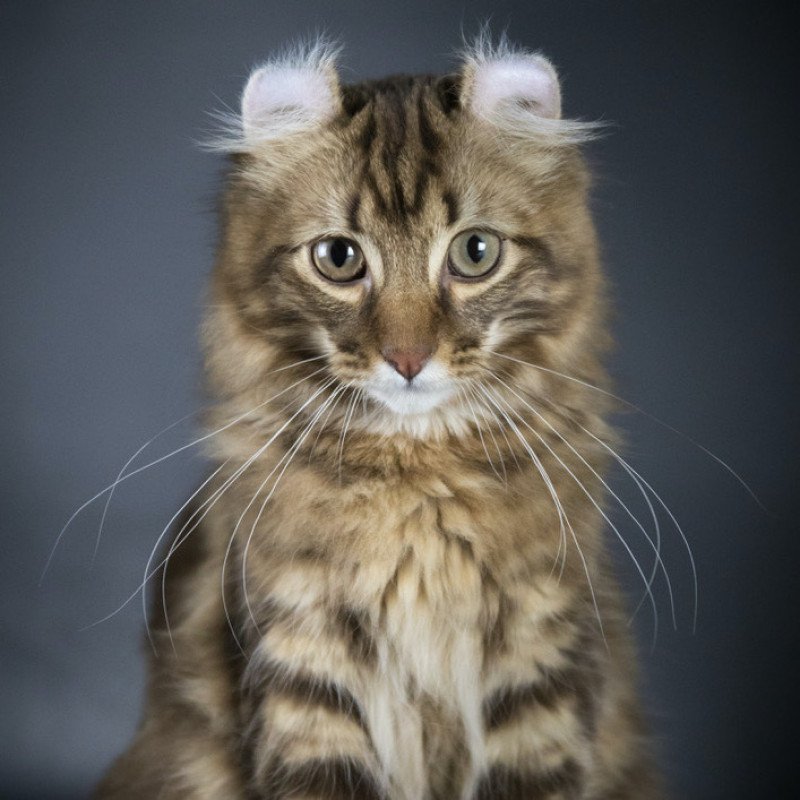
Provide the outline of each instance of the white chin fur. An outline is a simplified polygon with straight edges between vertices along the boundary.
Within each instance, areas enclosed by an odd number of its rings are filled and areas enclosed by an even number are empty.
[[[455,395],[455,385],[443,367],[435,362],[429,362],[410,384],[386,363],[379,364],[365,388],[369,395],[383,404],[394,413],[404,416],[426,415]]]

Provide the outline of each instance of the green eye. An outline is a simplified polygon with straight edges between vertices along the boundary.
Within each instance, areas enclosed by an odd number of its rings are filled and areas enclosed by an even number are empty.
[[[354,241],[341,237],[333,237],[320,240],[312,246],[312,260],[319,273],[331,281],[342,283],[356,281],[363,277],[366,273],[366,263],[360,247]]]
[[[448,251],[448,266],[451,273],[457,276],[465,278],[479,278],[488,274],[499,261],[501,254],[501,239],[496,235],[487,231],[469,230],[457,235],[452,241]]]

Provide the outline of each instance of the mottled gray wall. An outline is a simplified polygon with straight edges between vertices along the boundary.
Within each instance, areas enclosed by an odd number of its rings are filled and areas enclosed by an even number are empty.
[[[562,69],[568,113],[615,122],[611,135],[590,149],[599,174],[596,210],[618,313],[615,323],[619,347],[612,364],[622,394],[711,448],[747,478],[771,513],[764,513],[726,472],[693,445],[637,414],[622,415],[632,459],[670,503],[692,541],[701,580],[698,632],[692,636],[689,562],[673,532],[664,551],[673,579],[680,627],[670,630],[666,587],[656,585],[663,625],[656,649],[645,660],[646,685],[662,755],[676,798],[773,798],[788,771],[797,668],[789,658],[796,643],[797,494],[792,474],[797,458],[797,147],[792,126],[797,92],[790,19],[773,4],[628,2],[339,2],[267,2],[3,3],[0,7],[0,290],[2,426],[0,434],[2,705],[0,716],[0,797],[82,797],[135,729],[143,684],[139,598],[106,623],[81,630],[115,609],[135,589],[156,536],[207,466],[189,450],[119,487],[96,558],[92,558],[100,505],[81,516],[67,534],[41,587],[37,583],[55,536],[72,511],[114,476],[128,455],[162,427],[201,406],[196,333],[215,236],[213,204],[221,163],[192,144],[212,125],[206,111],[235,102],[249,67],[291,39],[324,27],[347,42],[345,78],[445,69],[460,34],[488,16],[517,42],[546,51]],[[179,427],[151,447],[154,457],[191,440],[191,423]],[[640,557],[648,555],[635,528],[616,515]],[[644,644],[653,625],[645,607],[637,620]],[[624,567],[633,592],[637,577]]]

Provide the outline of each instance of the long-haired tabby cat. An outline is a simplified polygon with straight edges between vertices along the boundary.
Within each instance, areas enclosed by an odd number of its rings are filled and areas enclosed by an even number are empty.
[[[101,798],[266,798],[428,800],[583,798],[660,798],[636,697],[634,660],[618,589],[605,553],[604,471],[611,454],[602,356],[608,342],[603,283],[587,200],[588,174],[579,149],[586,127],[561,119],[559,83],[548,60],[509,48],[475,47],[453,75],[392,78],[350,86],[339,83],[331,50],[318,47],[254,71],[244,91],[238,131],[222,143],[231,154],[210,310],[204,329],[208,377],[218,400],[210,421],[216,470],[194,497],[170,550],[162,602],[152,615],[155,646],[146,711],[137,738],[101,784]]]

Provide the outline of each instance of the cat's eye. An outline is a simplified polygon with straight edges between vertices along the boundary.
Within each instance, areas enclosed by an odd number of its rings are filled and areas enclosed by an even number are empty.
[[[312,247],[312,260],[319,273],[329,280],[340,283],[352,282],[364,277],[366,273],[366,263],[362,252],[359,246],[351,240],[343,237],[332,237],[317,241]]]
[[[484,277],[493,269],[500,259],[501,251],[501,241],[498,236],[487,231],[475,230],[468,230],[456,236],[451,243],[448,252],[448,266],[451,273],[459,277],[471,279]]]

